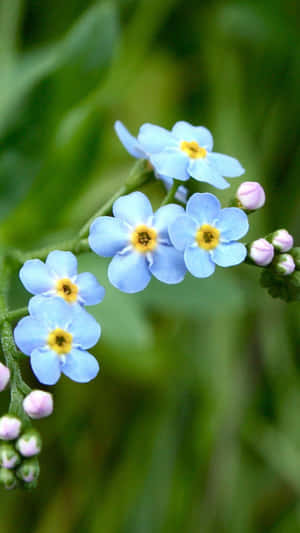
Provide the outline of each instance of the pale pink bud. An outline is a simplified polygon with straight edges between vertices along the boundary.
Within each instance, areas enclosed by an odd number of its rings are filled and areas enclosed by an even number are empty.
[[[283,254],[279,256],[275,266],[277,272],[285,276],[293,273],[296,267],[293,257],[289,254]]]
[[[36,455],[40,453],[42,445],[40,436],[36,431],[31,430],[22,435],[18,440],[16,444],[16,447],[23,457],[31,457]]]
[[[290,250],[293,246],[294,242],[293,236],[289,234],[287,230],[283,229],[279,229],[274,235],[272,241],[273,246],[279,251],[282,252],[286,252]]]
[[[256,210],[260,208],[264,205],[265,201],[265,193],[263,187],[257,182],[246,181],[241,184],[238,189],[236,195],[241,205],[244,209],[251,210]]]
[[[250,247],[250,252],[249,254],[252,260],[259,266],[265,266],[269,265],[272,261],[274,256],[274,249],[272,245],[266,239],[262,238],[253,242]]]
[[[17,418],[9,415],[5,415],[0,418],[0,439],[7,440],[13,440],[17,438],[19,436],[21,428],[21,421]]]
[[[8,383],[10,378],[10,372],[9,368],[4,365],[1,362],[0,365],[0,392],[4,390]]]
[[[52,414],[53,410],[53,399],[51,394],[47,392],[40,390],[33,390],[30,394],[26,396],[23,402],[23,407],[28,416],[34,419],[38,419],[41,418],[46,417]]]

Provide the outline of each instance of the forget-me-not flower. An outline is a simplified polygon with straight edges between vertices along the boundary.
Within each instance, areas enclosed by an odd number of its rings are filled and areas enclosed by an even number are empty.
[[[209,130],[201,126],[196,127],[184,121],[180,121],[175,124],[171,132],[161,127],[151,124],[145,124],[141,127],[137,138],[138,142],[139,150],[143,149],[146,153],[150,154],[150,161],[158,174],[178,180],[185,181],[191,177],[197,180],[208,183],[219,189],[224,189],[230,185],[223,177],[236,177],[240,176],[244,173],[244,169],[235,158],[225,155],[212,152],[213,144],[213,138]]]
[[[62,373],[74,381],[82,383],[88,382],[96,376],[99,370],[99,364],[93,355],[86,351],[97,343],[101,333],[101,328],[95,319],[80,306],[71,306],[61,298],[48,298],[40,296],[30,299],[29,310],[30,315],[20,320],[14,331],[14,336],[16,344],[21,351],[30,357],[31,367],[38,380],[44,385],[53,385],[58,381]]]
[[[135,192],[117,199],[113,206],[114,217],[103,216],[96,219],[92,224],[90,229],[89,242],[91,249],[100,256],[113,257],[108,269],[108,276],[111,283],[120,290],[129,293],[134,293],[145,289],[153,275],[159,280],[168,284],[174,284],[182,281],[186,272],[186,268],[183,259],[183,254],[174,248],[170,241],[168,233],[168,225],[176,218],[184,213],[184,209],[180,206],[173,204],[166,205],[160,208],[153,214],[152,207],[147,197],[142,192]]]
[[[77,274],[77,259],[74,254],[68,251],[60,251],[56,250],[49,253],[45,263],[38,259],[27,260],[22,267],[19,274],[21,280],[25,288],[32,294],[53,297],[57,296],[62,298],[69,303],[78,303],[82,305],[94,305],[101,302],[105,293],[105,289],[98,282],[95,276],[88,272]]]
[[[243,210],[234,207],[221,209],[220,201],[213,195],[208,193],[196,193],[187,201],[186,214],[179,217],[169,225],[169,233],[171,241],[178,250],[184,252],[184,259],[187,268],[192,275],[201,278],[207,277],[213,274],[215,270],[215,265],[227,267],[239,264],[246,258],[247,252],[245,245],[236,241],[246,234],[249,226],[247,216]]]
[[[143,148],[137,139],[132,135],[129,132],[122,122],[116,121],[114,126],[117,134],[121,142],[130,155],[138,159],[145,159],[149,160],[150,154],[145,150]],[[153,168],[156,178],[162,180],[167,190],[171,188],[173,184],[173,179],[169,176],[165,176],[157,172],[155,168]],[[186,203],[188,191],[185,186],[179,186],[175,196],[176,199],[183,203]]]

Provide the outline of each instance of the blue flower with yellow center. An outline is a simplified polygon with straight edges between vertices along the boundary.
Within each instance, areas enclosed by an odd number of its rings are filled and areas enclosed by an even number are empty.
[[[101,302],[105,293],[105,289],[98,282],[94,275],[88,272],[77,274],[77,258],[71,252],[65,251],[51,251],[48,256],[44,264],[40,259],[29,260],[25,262],[20,271],[19,276],[25,288],[31,293],[35,295],[42,295],[50,297],[60,297],[70,304],[74,303],[78,303],[82,305],[94,305]]]
[[[184,209],[178,205],[172,204],[161,207],[153,214],[152,207],[147,197],[142,192],[135,192],[117,199],[113,206],[114,217],[103,216],[96,219],[92,224],[90,229],[89,242],[91,249],[100,256],[113,257],[108,269],[108,276],[110,281],[115,287],[124,292],[131,293],[139,292],[147,287],[152,275],[162,282],[169,284],[176,284],[183,280],[186,270],[182,253],[175,249],[170,241],[168,233],[168,225],[179,216],[184,214]]]
[[[170,238],[175,248],[184,253],[184,260],[187,268],[192,275],[201,278],[208,277],[214,273],[216,265],[223,267],[229,267],[243,262],[247,254],[247,250],[244,244],[235,241],[247,234],[249,226],[247,216],[243,210],[234,207],[221,209],[220,201],[213,195],[208,193],[196,193],[187,201],[186,214],[179,217],[169,225],[169,232]]]
[[[86,351],[97,343],[101,333],[101,328],[95,319],[80,306],[71,306],[61,298],[48,298],[40,296],[31,299],[29,306],[30,315],[20,320],[14,331],[14,336],[16,344],[21,351],[30,357],[31,367],[38,380],[44,385],[53,385],[58,381],[62,373],[74,381],[82,383],[88,382],[96,376],[99,370],[99,364],[93,355]]]
[[[120,121],[116,121],[114,127],[115,125],[115,130],[121,142],[130,155],[138,159],[150,159],[150,154],[145,151],[139,142],[134,136],[130,134],[126,127]],[[167,190],[171,188],[173,184],[173,177],[165,176],[157,172],[154,167],[154,173],[157,179],[162,180]],[[183,203],[186,203],[188,190],[184,186],[180,186],[177,191],[175,197],[177,200]]]
[[[213,138],[209,130],[201,126],[196,127],[184,121],[180,121],[175,124],[171,131],[152,124],[144,124],[140,129],[137,140],[139,149],[150,155],[150,161],[156,172],[160,175],[178,180],[185,181],[191,177],[199,181],[206,182],[219,189],[224,189],[230,185],[223,177],[237,177],[242,175],[244,171],[238,160],[230,156],[212,152],[213,144]]]

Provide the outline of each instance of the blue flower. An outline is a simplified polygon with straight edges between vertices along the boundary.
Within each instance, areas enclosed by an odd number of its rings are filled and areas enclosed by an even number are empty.
[[[184,258],[186,266],[190,273],[199,278],[204,278],[213,274],[215,270],[215,265],[226,267],[236,265],[244,261],[247,254],[246,248],[243,244],[235,241],[247,233],[249,226],[246,214],[239,208],[221,208],[219,200],[213,195],[208,193],[196,193],[188,200],[185,215],[179,217],[169,225],[169,233],[171,241],[178,250],[184,252]]]
[[[101,302],[105,294],[105,290],[98,282],[94,275],[88,272],[77,274],[77,259],[71,252],[65,251],[51,251],[48,256],[45,263],[37,259],[29,260],[25,262],[20,271],[19,276],[25,288],[31,293],[35,295],[42,295],[50,297],[59,296],[69,303],[78,303],[82,305],[94,305]]]
[[[182,254],[173,247],[170,241],[167,228],[173,220],[184,213],[184,209],[178,205],[170,204],[159,208],[155,214],[147,197],[142,192],[135,192],[117,199],[113,206],[114,217],[103,216],[96,219],[92,224],[90,229],[89,242],[91,249],[100,256],[113,257],[108,269],[108,276],[111,283],[123,292],[134,293],[145,289],[153,275],[159,280],[168,284],[178,283],[183,280],[186,270]]]
[[[229,156],[212,152],[213,144],[213,138],[209,130],[201,126],[196,127],[184,121],[180,121],[175,124],[171,132],[158,126],[151,124],[145,124],[141,127],[137,138],[139,150],[150,155],[150,161],[157,173],[166,177],[173,178],[178,180],[185,181],[192,177],[197,180],[208,183],[219,189],[224,189],[230,185],[223,177],[236,177],[240,176],[244,173],[244,169],[237,160]]]
[[[53,385],[59,380],[61,372],[74,381],[84,383],[96,377],[99,370],[99,365],[95,357],[86,351],[97,343],[101,333],[101,327],[92,316],[79,306],[71,306],[61,298],[46,298],[41,295],[31,299],[29,306],[30,315],[20,320],[14,331],[14,336],[16,344],[21,351],[30,357],[31,367],[38,380],[44,385]]]
[[[126,128],[120,121],[116,121],[114,126],[117,134],[121,142],[129,154],[136,158],[141,159],[145,159],[149,160],[150,154],[146,152],[136,138],[130,134]],[[157,179],[162,180],[167,190],[171,188],[173,184],[173,180],[172,177],[165,176],[159,173],[154,169],[154,173]],[[175,197],[177,200],[183,203],[186,203],[188,190],[184,186],[180,186],[177,191]]]

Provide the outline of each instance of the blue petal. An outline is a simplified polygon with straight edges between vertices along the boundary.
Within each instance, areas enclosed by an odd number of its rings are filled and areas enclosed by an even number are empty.
[[[205,182],[219,189],[224,189],[230,186],[214,166],[210,165],[208,159],[208,155],[204,158],[190,160],[188,167],[188,171],[193,178],[199,181]]]
[[[227,155],[216,153],[207,154],[207,158],[211,166],[219,173],[223,176],[230,177],[238,177],[245,173],[245,169],[241,165],[238,160],[234,158]]]
[[[153,259],[153,263],[151,264],[150,269],[151,273],[160,281],[169,284],[175,284],[181,282],[184,278],[186,272],[186,268],[183,256],[183,254],[171,246],[164,245],[160,244],[162,245],[158,245],[152,255]]]
[[[55,275],[59,278],[70,278],[77,275],[77,259],[75,255],[68,251],[60,251],[56,250],[49,253],[49,254],[46,260],[46,265],[48,268],[50,273]]]
[[[213,223],[218,216],[221,209],[221,205],[217,197],[209,193],[194,193],[190,198],[187,203],[186,211],[188,215],[192,217],[197,220],[200,225],[205,224],[209,224]]]
[[[248,218],[244,211],[238,208],[231,207],[233,208],[225,208],[221,210],[217,218],[215,225],[221,232],[221,241],[228,241],[237,240],[244,236],[248,232],[249,226]]]
[[[61,373],[60,363],[60,359],[57,353],[51,350],[47,349],[41,349],[37,348],[32,352],[30,360],[31,366],[34,373],[37,378],[42,384],[47,385],[54,385],[59,380]]]
[[[115,129],[120,141],[128,152],[130,154],[134,157],[139,158],[146,158],[147,156],[135,137],[131,135],[125,126],[120,121],[116,121],[114,125]]]
[[[169,233],[170,239],[176,249],[183,251],[188,246],[194,243],[195,239],[195,235],[198,227],[196,221],[192,218],[188,216],[184,215],[178,218],[170,224],[169,229]]]
[[[90,228],[89,243],[92,250],[98,255],[106,257],[111,257],[128,245],[130,240],[130,231],[127,225],[120,220],[112,217],[104,216],[95,219]]]
[[[129,252],[125,254],[119,254],[114,257],[111,262],[108,269],[108,277],[111,284],[120,290],[127,293],[135,293],[144,290],[150,281],[151,275],[145,255],[135,252]]]
[[[30,299],[28,308],[31,316],[36,320],[40,322],[50,330],[59,327],[63,329],[68,325],[72,316],[72,306],[60,297],[50,297],[36,296]]]
[[[159,239],[162,239],[168,243],[169,241],[168,227],[174,220],[180,216],[185,214],[184,208],[175,204],[169,204],[164,206],[163,206],[157,210],[153,218],[152,224],[158,233]]]
[[[103,286],[101,286],[95,276],[92,273],[86,272],[78,275],[76,281],[79,291],[79,297],[84,305],[95,305],[99,303],[103,300],[105,294],[105,290]]]
[[[134,226],[140,224],[146,223],[149,218],[153,215],[152,207],[150,202],[146,195],[140,192],[134,192],[132,193],[121,197],[114,202],[113,208],[113,212],[114,216],[123,220],[129,224]]]
[[[27,291],[33,294],[40,294],[48,291],[53,289],[55,283],[53,278],[49,273],[47,268],[43,262],[38,259],[33,259],[25,262],[20,271],[19,274],[20,279]]]
[[[152,124],[146,123],[140,129],[138,136],[138,141],[142,148],[149,154],[160,152],[167,148],[172,147],[177,145],[177,141],[169,131],[161,127]]]
[[[83,309],[79,306],[73,306],[72,312],[72,317],[68,326],[67,330],[72,334],[73,338],[73,344],[77,345],[81,348],[86,349],[90,348],[95,345],[98,341],[101,334],[101,330],[100,326],[93,316],[88,313]]]
[[[200,126],[196,127],[184,121],[178,121],[174,126],[171,131],[178,140],[192,141],[196,141],[199,145],[209,151],[211,151],[213,146],[213,139],[212,135],[209,130],[204,127]]]
[[[195,276],[195,277],[204,278],[208,277],[214,273],[215,269],[215,265],[210,256],[209,252],[195,246],[189,246],[184,253],[184,257],[187,268],[191,274]]]
[[[27,316],[20,320],[15,328],[14,333],[14,338],[17,346],[23,353],[27,355],[31,355],[32,351],[36,348],[40,347],[45,346],[47,340],[48,332],[47,328],[40,322],[32,318]]]
[[[241,243],[234,242],[232,243],[222,243],[217,246],[212,252],[213,259],[218,266],[224,267],[228,267],[233,266],[239,264],[245,260],[247,254],[247,250],[245,246]]]
[[[78,349],[72,349],[70,353],[66,357],[66,361],[62,368],[62,372],[71,379],[76,382],[82,383],[86,383],[95,378],[99,371],[99,366],[98,362],[93,355],[92,356],[89,352]]]
[[[151,162],[156,171],[163,175],[167,177],[176,179],[182,181],[188,180],[190,176],[187,170],[188,166],[189,159],[186,153],[182,151],[177,150],[175,151],[165,151],[158,154],[155,154],[150,157]]]

